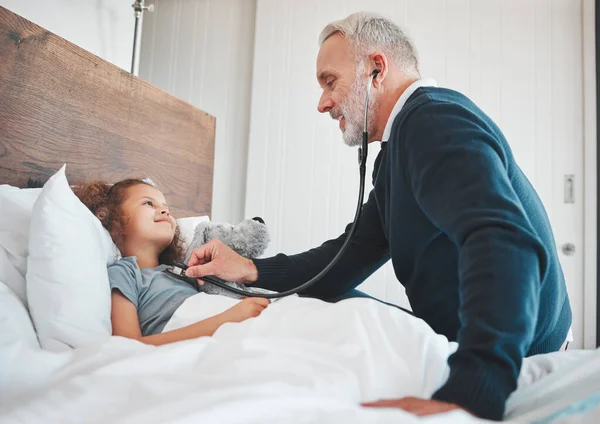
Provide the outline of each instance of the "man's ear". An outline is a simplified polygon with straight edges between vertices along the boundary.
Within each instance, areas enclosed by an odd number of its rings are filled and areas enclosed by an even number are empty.
[[[373,81],[373,86],[377,89],[386,77],[388,72],[388,60],[385,54],[381,52],[374,52],[369,57],[370,69],[370,73],[374,71],[374,70],[378,70],[379,72],[377,76]]]

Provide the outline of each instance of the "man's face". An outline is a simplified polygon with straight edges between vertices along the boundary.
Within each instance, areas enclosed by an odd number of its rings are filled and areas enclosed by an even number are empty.
[[[344,142],[350,146],[360,145],[362,138],[364,111],[364,104],[368,80],[362,65],[357,66],[352,49],[349,43],[340,33],[331,36],[322,45],[317,58],[317,79],[323,91],[318,104],[318,110],[322,113],[329,112],[332,118],[339,121],[339,125],[343,135]],[[370,115],[375,111],[370,110]]]

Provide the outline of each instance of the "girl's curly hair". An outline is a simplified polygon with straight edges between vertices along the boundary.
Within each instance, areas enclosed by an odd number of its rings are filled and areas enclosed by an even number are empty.
[[[127,189],[134,186],[142,184],[152,186],[152,185],[141,179],[126,179],[111,185],[103,181],[95,181],[79,185],[73,189],[74,193],[81,201],[99,219],[103,226],[107,229],[118,248],[121,249],[124,241],[124,227],[126,218],[123,214],[121,206],[125,199]],[[176,226],[175,233],[172,241],[168,247],[160,254],[158,259],[160,264],[171,264],[176,261],[181,261],[184,255],[184,250],[183,241],[180,233],[179,226]]]

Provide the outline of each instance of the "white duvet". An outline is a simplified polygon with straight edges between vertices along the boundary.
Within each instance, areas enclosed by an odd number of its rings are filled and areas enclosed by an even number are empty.
[[[157,347],[147,346],[135,341],[114,337],[99,346],[64,353],[69,359],[44,386],[0,398],[0,422],[120,423],[191,422],[214,423],[327,423],[473,422],[479,421],[460,411],[420,420],[400,410],[361,408],[360,402],[407,396],[429,397],[444,382],[448,375],[447,358],[457,347],[435,333],[422,321],[394,308],[366,299],[352,299],[334,304],[292,297],[273,303],[257,318],[240,323],[225,324],[213,336]],[[164,330],[177,328],[224,310],[236,301],[227,298],[200,294],[186,300]],[[517,395],[511,406],[515,418],[532,411],[518,411],[519,407],[533,401],[526,391],[545,381],[544,374],[557,363],[571,364],[565,353],[558,362],[549,355],[538,361],[528,361],[519,384],[526,394],[520,402]]]

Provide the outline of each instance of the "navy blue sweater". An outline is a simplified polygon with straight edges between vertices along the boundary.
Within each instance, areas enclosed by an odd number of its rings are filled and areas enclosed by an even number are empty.
[[[357,232],[348,252],[323,280],[308,290],[306,294],[323,298],[340,295],[355,287],[391,258],[397,279],[404,285],[414,313],[423,319],[437,332],[459,342],[459,349],[449,358],[450,378],[434,395],[434,399],[455,403],[482,417],[497,420],[502,418],[507,397],[515,390],[523,356],[559,350],[571,326],[571,310],[550,224],[544,208],[533,187],[517,165],[507,141],[498,127],[470,100],[457,92],[428,86],[413,93],[394,121],[390,138],[377,158],[373,178],[374,188],[365,204]],[[345,234],[303,254],[255,260],[259,275],[257,285],[274,290],[285,290],[297,286],[317,274],[337,252],[345,238]]]

